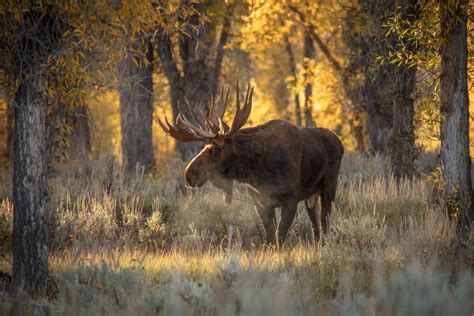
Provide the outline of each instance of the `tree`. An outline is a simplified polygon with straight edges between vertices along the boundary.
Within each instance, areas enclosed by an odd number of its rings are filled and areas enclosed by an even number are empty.
[[[149,36],[142,34],[137,34],[136,38],[132,42],[128,51],[128,55],[122,64],[120,72],[120,103],[121,125],[123,163],[127,172],[133,172],[137,166],[143,166],[147,172],[155,168],[155,161],[153,149],[152,129],[153,117],[153,84],[152,80],[153,70],[153,47]]]
[[[397,61],[393,56],[399,56],[402,51],[413,53],[415,46],[403,30],[418,20],[418,6],[416,2],[401,0],[394,0],[381,2],[370,0],[361,1],[349,9],[345,19],[344,40],[353,53],[349,55],[349,62],[343,75],[346,92],[355,108],[356,117],[361,117],[360,113],[364,113],[366,120],[366,129],[374,152],[389,155],[394,173],[397,178],[413,175],[414,170],[415,148],[414,106],[415,99],[416,64]],[[389,20],[395,18],[405,21],[403,25],[395,31],[390,27]],[[360,25],[369,25],[369,28],[364,28]]]
[[[216,94],[224,55],[224,47],[229,38],[230,24],[230,7],[222,1],[199,3],[192,1],[185,1],[178,9],[178,21],[184,27],[176,32],[165,27],[160,27],[156,41],[158,54],[163,71],[169,81],[173,120],[181,112],[190,116],[187,105],[188,101],[199,109],[193,109],[195,113],[201,113],[209,102],[210,93]],[[194,142],[184,143],[179,142],[176,148],[183,158],[187,158],[193,152],[198,150],[199,144]],[[220,14],[210,15],[208,11],[213,10],[220,6],[224,8]]]
[[[295,88],[298,78],[297,66],[292,46],[289,40],[288,35],[285,35],[284,39],[285,41],[285,45],[287,53],[289,60],[291,79],[293,83],[293,88]],[[302,122],[301,107],[298,93],[294,93],[295,120],[296,125],[298,126],[302,126]]]
[[[314,13],[312,11],[303,0],[303,6],[310,10],[306,14],[301,10],[305,10],[293,5],[288,5],[288,9],[292,12],[294,12],[299,20],[303,25],[304,30],[303,33],[303,57],[304,79],[305,84],[304,95],[305,95],[304,108],[305,126],[310,127],[317,126],[313,118],[312,110],[313,104],[312,100],[313,96],[313,90],[312,77],[310,74],[310,63],[315,57],[315,43],[323,54],[326,59],[338,73],[341,69],[340,64],[322,40],[318,33],[314,24],[308,21]],[[306,15],[310,15],[309,19]]]
[[[5,96],[5,100],[3,103],[4,106],[3,111],[3,117],[2,121],[4,121],[3,129],[4,137],[3,143],[4,141],[4,150],[3,155],[5,160],[11,162],[13,158],[13,137],[14,115],[15,111],[14,110],[14,103],[7,101],[12,99],[5,93],[4,98]],[[2,92],[0,90],[0,101],[2,96]]]
[[[149,1],[122,1],[119,6],[108,1],[83,2],[76,6],[64,1],[51,1],[46,4],[40,1],[5,1],[0,4],[0,44],[1,72],[6,74],[6,85],[15,91],[14,169],[13,180],[14,229],[13,236],[13,282],[15,287],[21,287],[30,294],[37,294],[45,290],[48,280],[48,250],[46,236],[46,218],[48,214],[47,151],[47,132],[46,119],[49,106],[60,104],[74,109],[84,105],[85,99],[93,89],[106,81],[104,73],[114,69],[114,60],[121,60],[124,55],[122,30],[128,25],[132,37],[155,15]],[[108,62],[99,64],[106,58]]]
[[[441,104],[440,108],[441,122],[441,151],[442,173],[445,184],[449,214],[458,218],[458,231],[462,240],[466,237],[470,224],[474,219],[471,193],[472,189],[471,176],[471,164],[469,148],[469,106],[467,82],[467,0],[459,1],[440,1],[441,33],[443,41],[441,47]]]
[[[47,135],[47,152],[48,168],[54,169],[56,163],[67,162],[73,160],[81,160],[88,159],[92,149],[91,134],[91,117],[87,105],[69,106],[61,102],[50,102],[47,111],[47,127],[46,131]]]
[[[393,12],[393,1],[386,1],[382,3],[371,0],[366,1],[360,1],[353,6],[349,7],[344,22],[344,41],[352,53],[348,55],[349,61],[343,75],[346,92],[358,113],[364,113],[365,118],[365,128],[368,134],[371,146],[374,152],[388,154],[392,125],[392,101],[390,93],[386,88],[390,86],[389,71],[393,66],[389,64],[380,65],[377,61],[377,56],[383,56],[385,49],[384,45],[385,33],[381,25],[387,12]],[[370,25],[364,29],[361,25]]]
[[[312,102],[313,88],[311,80],[309,74],[310,69],[309,64],[313,59],[315,54],[315,50],[312,37],[309,31],[305,29],[304,36],[304,58],[303,63],[304,67],[305,87],[304,93],[305,97],[304,102],[304,107],[305,127],[315,127],[316,125],[313,119],[312,114],[312,110],[313,104]]]
[[[56,18],[55,13],[52,7],[48,7],[43,10],[35,7],[23,14],[20,26],[23,30],[22,35],[16,38],[15,46],[10,47],[12,54],[18,58],[18,63],[22,66],[18,70],[19,85],[16,94],[15,126],[14,139],[14,164],[13,187],[14,215],[13,282],[18,287],[22,287],[29,293],[34,294],[45,289],[48,281],[48,252],[46,244],[46,237],[45,218],[47,210],[48,195],[46,145],[46,120],[47,101],[45,94],[46,71],[44,67],[51,53],[57,50],[61,27]]]
[[[389,87],[393,98],[392,123],[392,133],[389,153],[394,174],[396,178],[407,177],[413,176],[414,172],[415,148],[414,104],[415,100],[416,79],[417,67],[416,63],[410,63],[398,62],[397,66],[392,68],[390,73],[391,83]],[[405,35],[404,31],[414,24],[419,18],[420,8],[419,4],[413,1],[401,0],[397,0],[394,14],[403,22],[400,26],[398,34],[392,33],[386,37],[387,45],[392,51],[387,52],[383,55],[391,54],[396,55],[402,50],[409,52],[411,54],[415,54],[416,46],[412,39]],[[392,62],[396,61],[392,58]]]

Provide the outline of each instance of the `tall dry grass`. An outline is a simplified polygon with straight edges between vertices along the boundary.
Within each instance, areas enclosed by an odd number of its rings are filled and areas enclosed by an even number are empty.
[[[272,314],[281,315],[315,314],[398,315],[410,314],[433,315],[472,315],[474,311],[474,278],[472,274],[473,251],[459,256],[453,252],[454,228],[436,203],[435,186],[426,179],[427,171],[434,170],[433,158],[421,161],[419,178],[397,182],[392,176],[384,157],[369,158],[349,152],[344,159],[336,202],[331,219],[331,231],[324,246],[312,245],[311,225],[301,204],[287,243],[282,250],[265,247],[263,229],[244,188],[237,187],[232,205],[225,205],[221,192],[208,185],[200,190],[185,194],[180,186],[182,163],[175,161],[154,176],[146,176],[139,172],[132,176],[125,175],[112,157],[82,166],[64,166],[57,176],[49,181],[51,190],[49,243],[51,251],[51,269],[58,287],[55,297],[36,298],[18,297],[13,300],[6,291],[0,292],[0,314],[7,313],[13,305],[19,305],[26,314],[141,314],[184,315],[188,314],[219,315],[237,314],[250,315]],[[12,202],[9,181],[3,181],[0,190],[0,270],[11,272]]]

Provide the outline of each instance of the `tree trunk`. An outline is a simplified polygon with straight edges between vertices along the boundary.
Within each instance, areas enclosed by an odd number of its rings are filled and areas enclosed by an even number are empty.
[[[415,147],[415,134],[413,121],[414,113],[414,97],[415,87],[416,67],[409,68],[404,65],[396,68],[393,82],[395,86],[392,91],[394,92],[393,99],[392,124],[392,137],[390,151],[391,163],[395,177],[398,179],[402,177],[411,177],[414,173]]]
[[[303,63],[305,70],[304,76],[305,84],[305,98],[304,105],[305,127],[315,127],[316,125],[313,119],[312,114],[312,109],[313,105],[312,100],[312,88],[311,77],[309,74],[310,68],[310,61],[315,57],[315,51],[312,37],[308,30],[305,30],[304,35],[304,59]]]
[[[387,30],[384,24],[393,14],[399,14],[403,21],[417,19],[416,12],[416,2],[405,0],[391,0],[385,1],[366,0],[358,2],[361,4],[350,9],[345,20],[343,36],[346,45],[355,53],[349,54],[349,63],[343,74],[344,88],[357,111],[366,113],[366,121],[365,128],[368,134],[372,151],[384,155],[392,155],[393,170],[398,174],[411,174],[414,156],[413,109],[414,70],[402,65],[400,69],[391,64],[380,64],[376,58],[380,56],[386,56],[389,49],[397,49],[400,45],[398,36],[386,37]],[[371,34],[362,31],[357,25],[361,23],[373,25]],[[398,96],[394,99],[394,94]]]
[[[295,118],[295,122],[297,126],[302,126],[302,122],[301,107],[299,97],[299,95],[295,88],[296,87],[298,78],[297,77],[297,70],[296,63],[293,51],[288,36],[285,36],[286,48],[289,60],[290,69],[293,79],[293,90],[294,96]]]
[[[153,68],[152,64],[153,60],[153,47],[148,39],[137,38],[131,45],[129,56],[124,60],[121,68],[120,97],[121,128],[122,142],[122,154],[124,167],[127,172],[133,172],[137,166],[143,166],[147,172],[154,169],[155,163],[152,133],[153,107],[153,84],[152,80]]]
[[[375,110],[373,111],[367,112],[367,117],[366,122],[367,130],[372,147],[373,153],[378,153],[383,155],[388,153],[389,146],[391,141],[392,125],[392,117],[380,111]]]
[[[9,106],[7,117],[8,126],[7,129],[7,152],[9,160],[12,161],[13,159],[13,149],[14,129],[14,122],[15,110],[13,106]]]
[[[13,199],[14,214],[13,233],[13,283],[16,289],[21,288],[30,294],[41,294],[46,288],[49,279],[48,270],[48,255],[46,225],[48,197],[47,164],[46,119],[48,99],[44,93],[47,69],[43,66],[48,62],[48,57],[57,52],[58,46],[57,38],[61,36],[61,27],[51,6],[40,9],[32,9],[22,15],[22,26],[25,30],[23,35],[19,34],[14,52],[21,65],[17,70],[19,85],[16,96],[14,142]]]
[[[47,155],[48,167],[50,171],[54,170],[56,164],[60,162],[64,162],[69,160],[71,147],[70,141],[71,121],[71,109],[66,105],[62,103],[50,103],[47,107],[46,125]]]
[[[364,81],[361,91],[363,100],[363,104],[367,114],[366,119],[366,126],[373,152],[385,155],[389,153],[392,137],[392,128],[393,122],[392,117],[393,105],[391,92],[389,88],[391,83],[391,79],[395,66],[383,64],[379,66],[378,70],[372,75],[366,70]]]
[[[391,87],[393,104],[392,117],[392,124],[393,126],[390,150],[391,163],[395,177],[399,179],[402,177],[411,177],[415,174],[414,162],[416,154],[415,147],[414,108],[416,81],[416,66],[410,67],[405,64],[396,67],[392,67],[391,78]],[[406,0],[398,0],[396,5],[403,11],[400,16],[412,26],[419,18],[419,3]],[[405,38],[404,48],[412,53],[416,53],[416,47],[409,38]],[[387,38],[392,47],[397,47],[401,44],[399,37],[393,34]]]
[[[363,125],[361,124],[359,115],[355,115],[355,118],[349,121],[351,132],[352,137],[356,147],[355,150],[362,153],[365,152],[364,130]]]
[[[441,1],[440,7],[442,35],[445,39],[441,49],[441,105],[440,111],[441,117],[441,149],[442,173],[446,186],[447,202],[449,214],[458,218],[458,230],[460,238],[464,239],[468,232],[468,226],[474,218],[472,207],[471,194],[472,187],[470,170],[471,164],[469,148],[469,105],[467,83],[467,0],[462,0],[453,5],[445,1]]]
[[[48,277],[48,250],[46,244],[46,234],[45,219],[47,208],[48,194],[46,148],[45,134],[46,130],[46,103],[40,96],[40,80],[36,77],[35,80],[22,80],[17,93],[17,107],[15,113],[14,151],[14,164],[13,187],[14,211],[13,280],[16,287],[22,287],[29,293],[34,293],[45,288]],[[34,75],[34,67],[31,74]]]
[[[74,110],[73,125],[73,129],[71,135],[71,155],[72,159],[77,160],[87,160],[91,152],[91,132],[90,128],[91,124],[91,120],[90,113],[88,107],[84,105]]]
[[[14,103],[9,101],[7,109],[6,138],[6,157],[10,163],[13,161],[13,150],[14,128],[14,120],[15,110]]]

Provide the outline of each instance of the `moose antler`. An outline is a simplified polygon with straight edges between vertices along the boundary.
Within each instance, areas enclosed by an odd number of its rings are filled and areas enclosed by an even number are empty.
[[[224,123],[223,119],[228,103],[229,89],[225,90],[222,88],[218,101],[214,100],[214,97],[211,93],[211,103],[208,117],[204,118],[204,122],[200,122],[193,111],[191,106],[187,100],[185,100],[193,122],[181,113],[178,114],[175,124],[170,124],[165,115],[165,124],[158,117],[158,123],[165,133],[178,140],[183,142],[198,141],[207,141],[219,139],[225,139],[230,137],[238,131],[247,121],[251,113],[252,105],[253,88],[248,84],[244,101],[242,108],[240,107],[239,88],[238,82],[236,85],[236,111],[230,128]]]

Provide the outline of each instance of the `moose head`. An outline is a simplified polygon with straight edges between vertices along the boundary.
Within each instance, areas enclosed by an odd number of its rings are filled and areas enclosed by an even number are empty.
[[[185,142],[200,141],[205,143],[204,148],[186,166],[184,175],[185,179],[185,185],[190,188],[200,187],[209,181],[226,192],[226,200],[230,202],[232,187],[232,181],[227,180],[222,178],[219,171],[223,169],[227,160],[232,156],[233,152],[232,136],[244,126],[250,116],[252,105],[253,87],[248,86],[245,95],[244,103],[241,108],[239,94],[239,86],[237,82],[236,89],[236,111],[230,127],[222,120],[227,107],[229,94],[229,88],[225,93],[223,88],[217,101],[211,94],[211,102],[208,116],[204,118],[194,113],[190,104],[186,102],[191,118],[190,120],[180,112],[174,124],[170,124],[166,116],[164,123],[158,119],[159,124],[165,133],[179,141]]]

